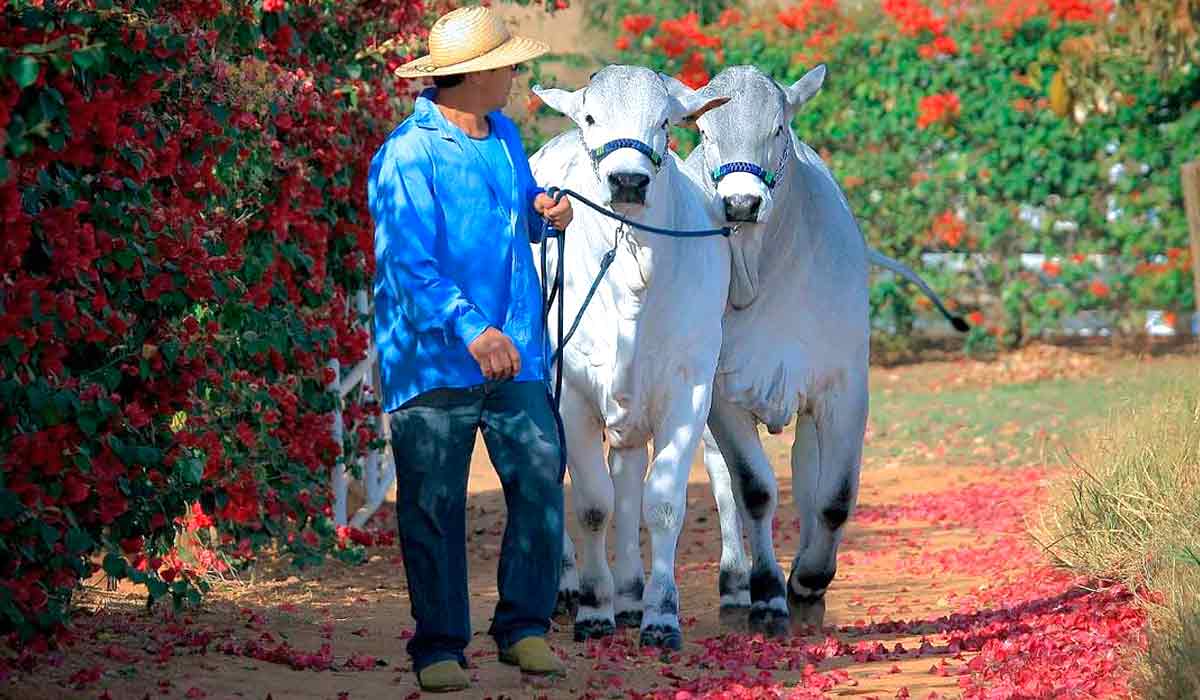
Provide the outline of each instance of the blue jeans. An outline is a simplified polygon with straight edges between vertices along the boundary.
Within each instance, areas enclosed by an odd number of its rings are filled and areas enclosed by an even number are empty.
[[[390,415],[391,441],[396,468],[398,527],[416,631],[407,648],[417,672],[435,662],[454,659],[465,665],[464,651],[471,637],[465,530],[468,473],[477,430],[482,430],[488,453],[501,481],[507,508],[507,523],[503,538],[498,573],[499,600],[489,632],[503,650],[525,637],[546,634],[556,601],[564,524],[563,467],[559,428],[545,384],[540,381],[488,383],[468,388],[431,390],[412,399]]]

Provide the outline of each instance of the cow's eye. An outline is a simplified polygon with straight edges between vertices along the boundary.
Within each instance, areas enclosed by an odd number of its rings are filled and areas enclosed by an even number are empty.
[[[589,114],[585,116],[585,121],[587,125],[591,126],[595,124],[595,121],[593,117]]]

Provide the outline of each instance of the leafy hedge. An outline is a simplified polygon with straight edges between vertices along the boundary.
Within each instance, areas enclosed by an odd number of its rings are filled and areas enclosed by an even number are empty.
[[[76,582],[102,571],[147,585],[153,598],[198,599],[205,571],[245,559],[270,542],[280,542],[304,563],[331,551],[354,555],[356,546],[330,523],[329,469],[339,453],[329,428],[329,357],[353,367],[368,342],[348,311],[348,298],[369,281],[374,261],[364,187],[369,156],[399,119],[411,98],[386,70],[407,58],[403,37],[418,35],[426,14],[419,0],[157,0],[69,2],[12,0],[0,3],[0,422],[0,631],[26,653],[43,650],[63,628]],[[364,409],[350,409],[344,450],[354,455],[372,439]],[[206,546],[182,553],[175,545],[178,532],[192,532]]]
[[[796,133],[823,154],[842,183],[871,244],[920,267],[940,291],[960,304],[981,327],[969,342],[1014,344],[1057,328],[1063,318],[1090,311],[1126,330],[1139,326],[1143,309],[1158,308],[1179,319],[1194,309],[1186,226],[1179,180],[1179,165],[1200,155],[1200,71],[1183,72],[1165,83],[1133,62],[1109,67],[1120,78],[1118,92],[1097,100],[1103,109],[1090,112],[1061,66],[1065,51],[1085,51],[1111,6],[1102,0],[963,0],[926,5],[916,0],[883,0],[881,14],[847,15],[836,0],[805,0],[770,14],[749,15],[731,7],[706,24],[677,4],[657,14],[625,14],[614,39],[615,61],[654,66],[698,87],[724,66],[752,63],[784,82],[794,81],[819,61],[831,67],[823,91],[795,119]],[[871,290],[874,314],[906,332],[922,302],[910,288],[881,277]],[[921,253],[946,253],[963,268],[921,266]],[[1021,253],[1045,254],[1039,269],[1022,266]],[[683,152],[695,145],[695,133],[675,134]]]

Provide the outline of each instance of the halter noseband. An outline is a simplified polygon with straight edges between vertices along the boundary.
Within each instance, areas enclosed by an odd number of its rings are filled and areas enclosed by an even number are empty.
[[[620,138],[609,142],[600,147],[590,151],[592,158],[597,163],[615,151],[624,148],[630,148],[638,151],[647,156],[655,167],[660,167],[663,161],[663,155],[659,154],[649,145],[636,139],[626,138]]]
[[[767,170],[754,163],[742,161],[737,161],[724,164],[714,169],[711,174],[714,183],[718,183],[722,178],[731,173],[738,172],[751,174],[760,178],[769,189],[774,189],[779,180],[780,171]]]

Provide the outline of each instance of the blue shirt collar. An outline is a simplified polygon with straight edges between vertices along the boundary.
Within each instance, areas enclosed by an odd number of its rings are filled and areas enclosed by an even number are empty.
[[[416,99],[414,105],[413,117],[416,124],[420,128],[438,131],[441,136],[449,140],[456,140],[456,133],[461,133],[461,130],[449,123],[436,104],[435,99],[438,89],[435,85],[423,90]],[[500,120],[495,118],[501,111],[497,110],[487,114],[493,129],[497,128]]]

